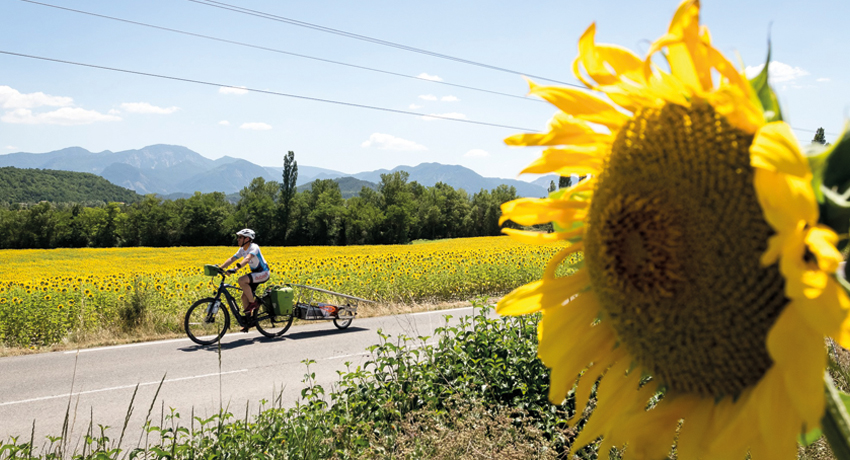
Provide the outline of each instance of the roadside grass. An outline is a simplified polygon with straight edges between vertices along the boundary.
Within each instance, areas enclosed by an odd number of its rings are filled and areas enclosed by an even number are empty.
[[[566,424],[571,417],[587,417],[586,412],[576,415],[572,398],[556,407],[547,400],[549,372],[536,357],[538,317],[489,318],[483,301],[477,301],[474,316],[461,318],[460,325],[439,327],[434,337],[391,337],[380,332],[380,343],[368,348],[372,358],[363,365],[339,372],[339,381],[329,390],[316,383],[311,360],[304,360],[306,369],[300,399],[293,408],[284,408],[279,396],[275,401],[260,401],[266,409],[253,416],[240,416],[226,409],[205,420],[190,414],[167,412],[158,425],[149,421],[145,433],[121,433],[98,430],[96,422],[78,448],[71,450],[79,441],[49,436],[45,442],[13,439],[0,441],[0,459],[5,459],[208,458],[353,459],[554,459],[563,456],[577,433]],[[592,446],[579,452],[579,459],[597,458]],[[126,439],[140,440],[137,448]],[[117,446],[120,438],[126,445]]]

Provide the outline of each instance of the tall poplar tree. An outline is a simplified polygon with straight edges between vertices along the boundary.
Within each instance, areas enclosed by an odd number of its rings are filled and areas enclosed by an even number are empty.
[[[278,228],[280,229],[279,244],[284,245],[288,239],[289,221],[292,209],[293,198],[297,192],[296,187],[298,173],[297,162],[293,151],[289,151],[284,157],[284,164],[280,189],[279,211],[280,222]]]

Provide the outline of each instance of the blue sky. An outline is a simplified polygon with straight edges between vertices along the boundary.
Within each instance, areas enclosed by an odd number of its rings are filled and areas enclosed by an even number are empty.
[[[520,131],[369,110],[0,55],[0,153],[49,151],[76,145],[93,151],[134,149],[153,144],[180,144],[211,158],[229,155],[267,166],[280,166],[287,150],[294,150],[299,164],[328,168],[350,173],[433,161],[466,166],[486,176],[513,177],[538,154],[535,149],[507,148],[501,139]],[[0,50],[251,88],[541,130],[555,109],[543,103],[436,84],[426,78],[523,96],[528,88],[522,77],[214,8],[186,0],[43,0],[60,6],[424,78],[403,78],[120,23],[15,0],[0,0]],[[597,22],[597,42],[621,44],[643,55],[650,42],[665,33],[677,1],[504,1],[384,0],[338,1],[228,0],[231,4],[544,77],[575,83],[570,68],[577,51],[577,39],[591,22]],[[710,28],[715,45],[727,55],[739,54],[748,67],[764,64],[769,26],[773,47],[773,79],[785,116],[802,142],[811,141],[814,129],[823,126],[832,141],[850,114],[849,1],[703,1],[702,22]]]

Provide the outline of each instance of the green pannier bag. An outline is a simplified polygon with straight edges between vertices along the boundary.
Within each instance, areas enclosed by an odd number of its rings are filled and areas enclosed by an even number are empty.
[[[204,275],[207,276],[214,276],[218,274],[220,269],[217,265],[206,264],[204,267]]]
[[[272,307],[276,316],[287,316],[292,314],[294,303],[294,292],[291,286],[273,286],[270,295],[272,303]]]

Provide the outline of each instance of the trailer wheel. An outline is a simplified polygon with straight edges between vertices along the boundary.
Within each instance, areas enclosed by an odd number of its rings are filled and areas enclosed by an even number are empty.
[[[351,324],[353,320],[352,318],[341,320],[343,319],[335,318],[333,321],[334,325],[339,329],[344,329],[348,328]]]

